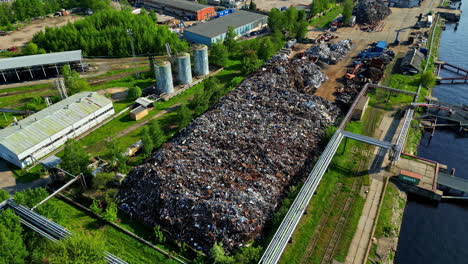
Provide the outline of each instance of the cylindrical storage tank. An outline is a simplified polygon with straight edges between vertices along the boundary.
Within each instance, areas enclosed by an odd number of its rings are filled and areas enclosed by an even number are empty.
[[[177,79],[180,84],[190,84],[192,81],[191,63],[190,59],[190,55],[187,53],[179,53],[177,59],[177,67],[178,77]]]
[[[168,94],[173,93],[174,91],[172,76],[171,66],[170,62],[166,61],[158,61],[160,62],[156,62],[155,69],[155,73],[156,77],[157,87],[159,91]]]
[[[197,76],[203,76],[209,74],[208,50],[208,47],[205,45],[196,45],[194,49],[194,71]]]

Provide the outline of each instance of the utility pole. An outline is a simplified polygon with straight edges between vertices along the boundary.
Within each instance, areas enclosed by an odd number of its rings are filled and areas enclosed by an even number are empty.
[[[127,34],[129,35],[131,47],[133,57],[134,67],[135,75],[138,80],[139,78],[139,74],[137,70],[137,66],[135,50],[133,37],[133,33],[132,29],[127,29]]]

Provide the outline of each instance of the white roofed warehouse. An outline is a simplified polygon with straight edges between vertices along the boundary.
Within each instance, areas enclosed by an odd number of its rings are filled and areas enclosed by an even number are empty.
[[[114,114],[114,110],[112,101],[103,96],[93,92],[82,92],[71,96],[4,129],[0,130],[0,157],[17,166],[23,168],[34,162],[64,144],[68,139],[76,137],[82,134]]]

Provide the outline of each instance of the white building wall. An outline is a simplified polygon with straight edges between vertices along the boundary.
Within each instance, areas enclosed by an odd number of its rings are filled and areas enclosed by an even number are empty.
[[[27,151],[22,153],[16,157],[16,162],[9,161],[22,168],[27,166],[35,162],[35,159],[39,159],[44,156],[61,146],[69,139],[74,138],[80,135],[99,124],[106,119],[113,115],[115,112],[111,103],[90,115],[80,120],[72,125],[48,138]],[[30,157],[31,155],[34,159]],[[100,117],[95,118],[96,116]],[[102,114],[101,116],[98,115]],[[77,129],[75,128],[80,127]]]

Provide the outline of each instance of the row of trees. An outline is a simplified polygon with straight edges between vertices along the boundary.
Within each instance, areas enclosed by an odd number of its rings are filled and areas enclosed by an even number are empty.
[[[62,9],[66,9],[78,6],[95,10],[99,10],[109,8],[110,4],[110,0],[16,0],[11,3],[0,3],[0,26],[7,26],[19,21],[26,21],[36,17],[38,17],[53,13]]]
[[[269,15],[268,24],[270,29],[273,33],[278,32],[283,33],[286,38],[296,38],[300,39],[304,38],[307,32],[308,28],[307,16],[304,10],[298,11],[296,8],[292,7],[283,12],[275,8],[271,9]]]
[[[148,13],[143,12],[139,15],[135,15],[127,11],[120,11],[109,9],[98,12],[91,16],[60,28],[46,28],[45,32],[40,32],[34,36],[33,41],[38,47],[50,52],[73,50],[81,49],[86,56],[128,56],[132,55],[131,46],[131,38],[133,38],[136,54],[163,54],[165,51],[165,43],[169,43],[174,51],[179,51],[188,49],[188,44],[184,41],[180,40],[177,35],[164,26],[159,26],[155,24],[154,19]]]

